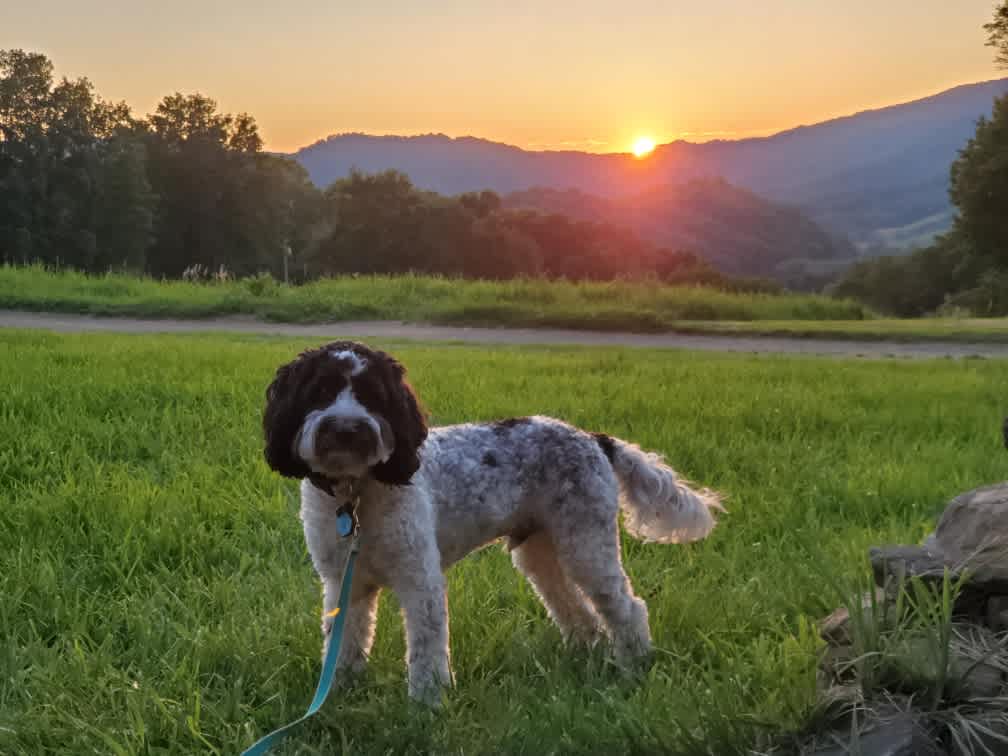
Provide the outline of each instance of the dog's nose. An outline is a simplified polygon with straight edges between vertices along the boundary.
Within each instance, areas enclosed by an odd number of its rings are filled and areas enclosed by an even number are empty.
[[[319,455],[324,455],[334,450],[339,449],[363,451],[363,447],[370,445],[370,426],[364,419],[355,418],[325,417],[321,420],[316,431],[316,450]]]

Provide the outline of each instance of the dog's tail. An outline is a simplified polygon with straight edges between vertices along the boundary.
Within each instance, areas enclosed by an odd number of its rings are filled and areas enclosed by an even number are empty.
[[[621,487],[620,504],[625,516],[624,524],[629,533],[640,540],[664,543],[681,543],[701,540],[711,532],[716,523],[713,512],[724,512],[720,494],[707,489],[696,490],[678,476],[658,454],[643,451],[636,445],[599,434],[596,439],[610,460]]]

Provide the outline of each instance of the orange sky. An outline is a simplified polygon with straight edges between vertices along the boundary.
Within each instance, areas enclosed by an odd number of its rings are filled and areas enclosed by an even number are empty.
[[[166,93],[199,91],[216,98],[226,111],[249,111],[257,118],[268,148],[289,151],[336,132],[470,134],[534,149],[628,150],[635,137],[646,134],[663,143],[681,137],[695,141],[756,135],[923,96],[955,85],[1007,75],[995,69],[981,26],[991,18],[994,0],[768,0],[667,0],[663,2],[559,2],[459,3],[386,1],[364,9],[364,3],[244,0],[179,0],[151,10],[133,0],[47,1],[6,4],[0,29],[0,48],[19,47],[46,52],[63,75],[90,77],[106,98],[127,100],[139,113],[148,113]]]

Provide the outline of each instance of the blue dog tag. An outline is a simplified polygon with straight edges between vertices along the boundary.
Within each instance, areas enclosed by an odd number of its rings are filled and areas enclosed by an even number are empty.
[[[354,519],[348,512],[341,512],[338,516],[337,521],[337,525],[340,535],[344,537],[348,537],[353,533],[354,527]]]

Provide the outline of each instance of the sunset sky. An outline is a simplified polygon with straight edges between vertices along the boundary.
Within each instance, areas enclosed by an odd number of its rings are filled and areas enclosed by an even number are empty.
[[[453,136],[473,135],[535,149],[626,151],[642,135],[660,142],[760,135],[861,110],[918,98],[955,85],[1005,76],[995,69],[981,26],[991,18],[995,0],[762,0],[667,0],[663,2],[406,2],[395,0],[373,3],[237,0],[182,0],[150,5],[132,0],[41,0],[37,2],[5,2],[0,23],[0,48],[18,47],[44,52],[54,60],[59,75],[90,77],[105,98],[126,101],[144,115],[167,93],[200,91],[217,99],[224,111],[253,113],[270,150],[293,150],[334,132],[357,131],[385,134],[445,133]]]

